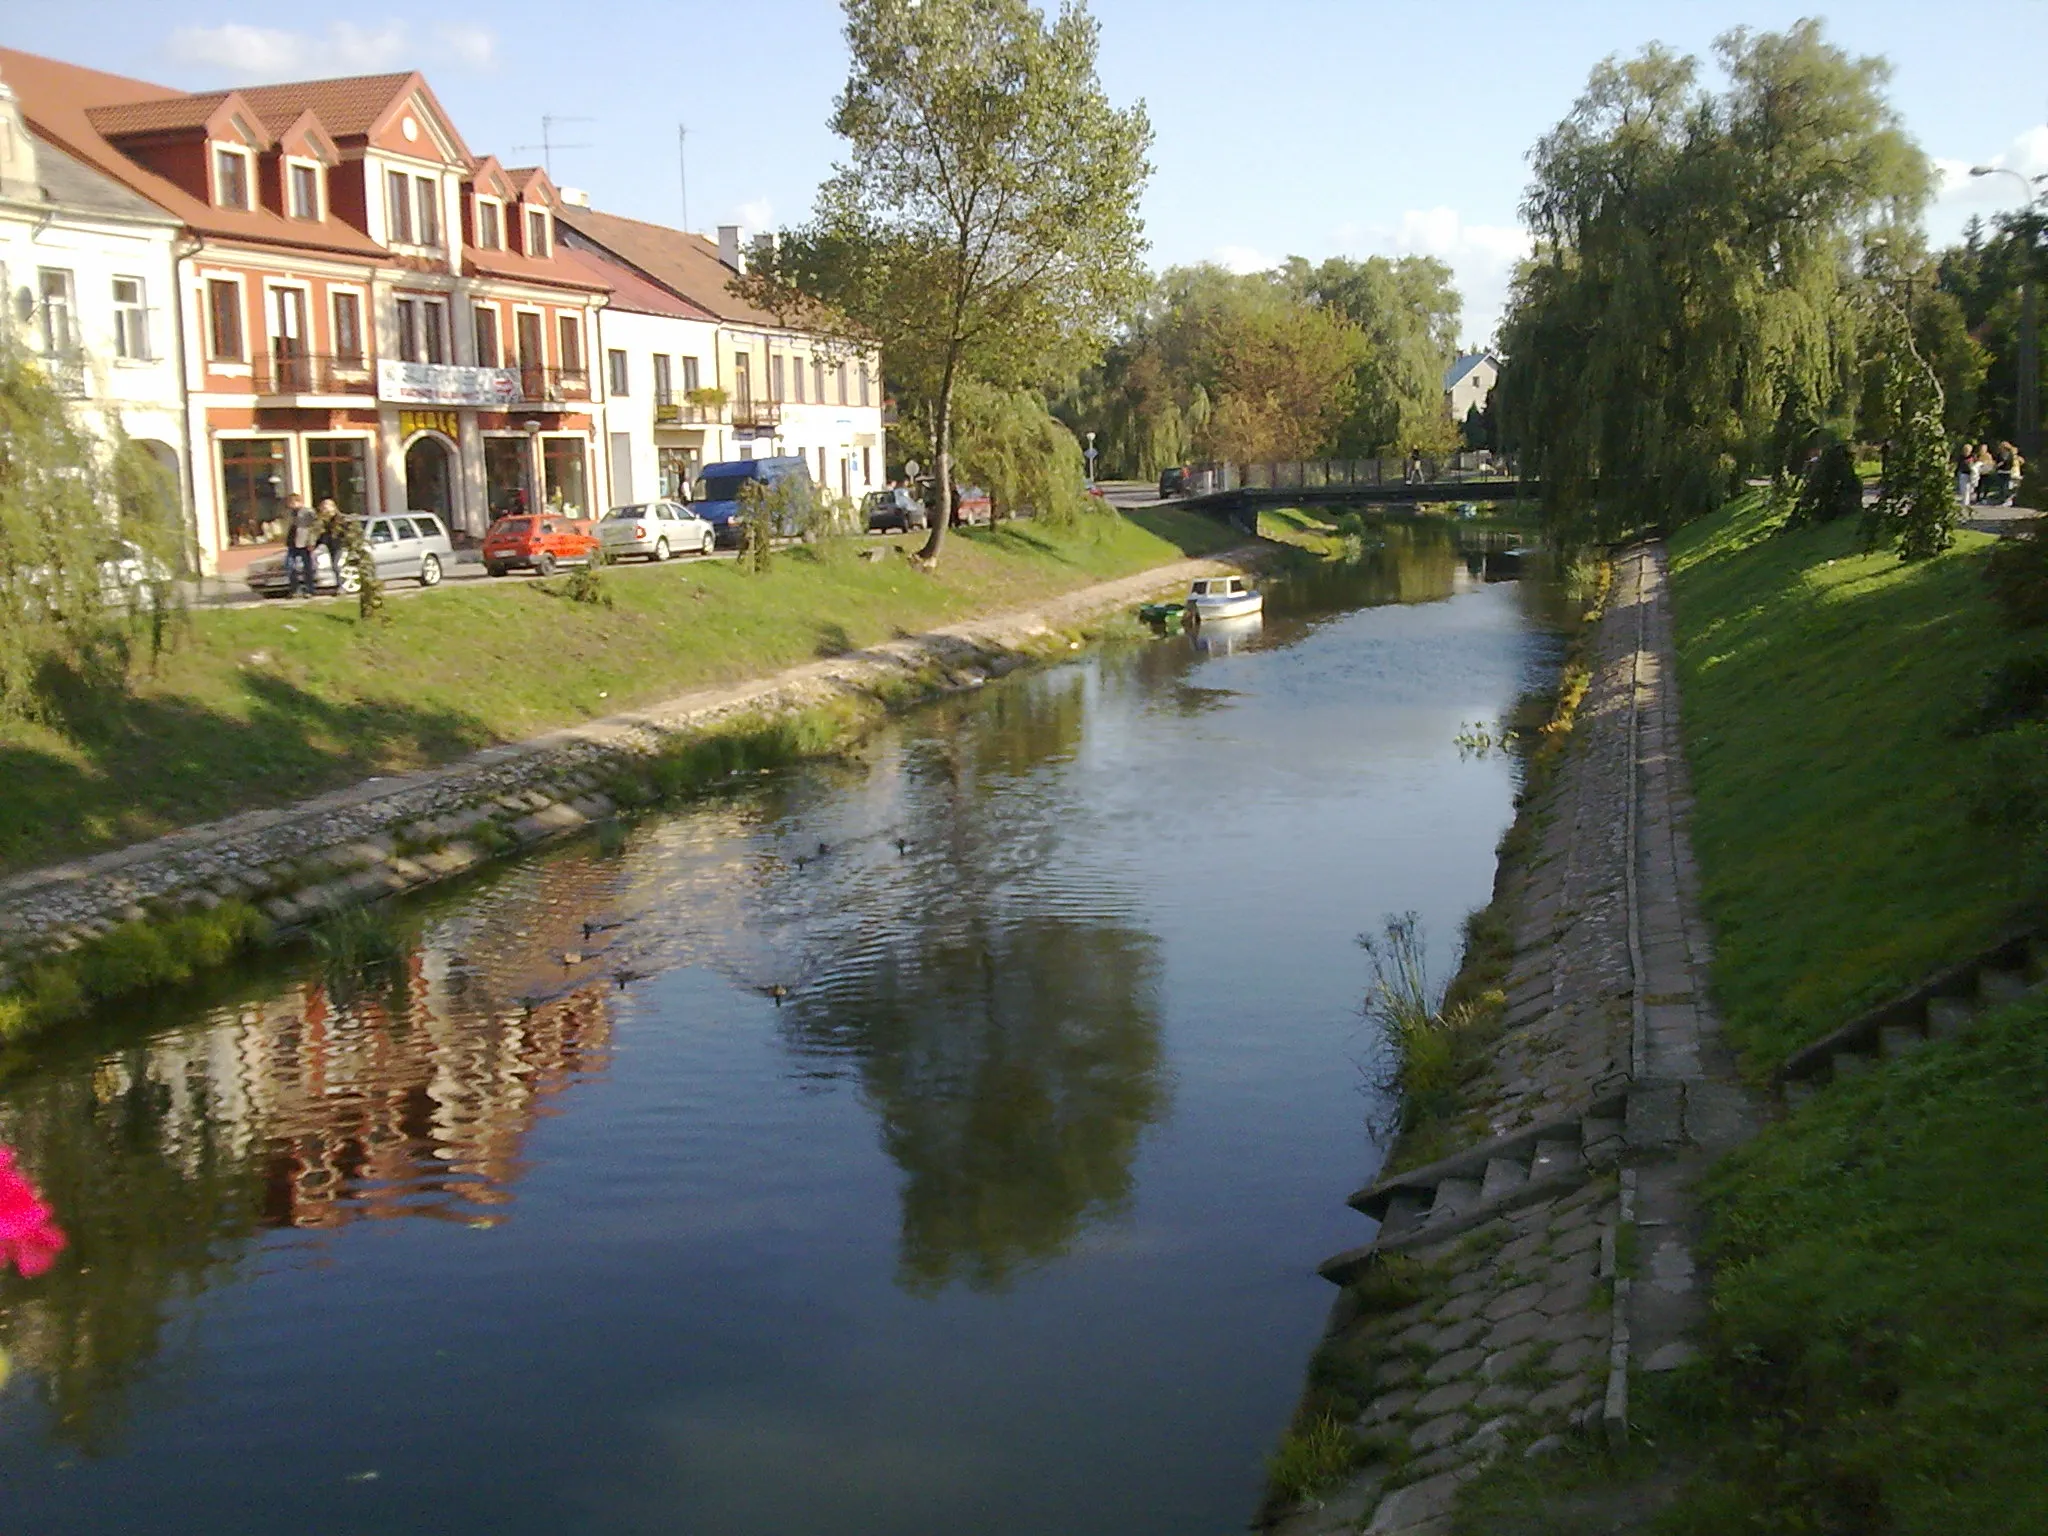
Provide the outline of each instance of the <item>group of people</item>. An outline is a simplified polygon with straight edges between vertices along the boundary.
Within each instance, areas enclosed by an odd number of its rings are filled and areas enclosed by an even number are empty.
[[[1962,506],[1983,505],[2011,505],[2015,500],[2022,480],[2023,458],[2010,442],[2000,442],[1993,446],[1981,442],[1973,445],[1966,443],[1957,448],[1954,461],[1957,497]]]
[[[316,508],[308,506],[301,495],[294,493],[288,497],[285,513],[285,568],[288,596],[315,596],[314,549],[325,548],[338,582],[346,546],[346,519],[333,498],[323,498]]]

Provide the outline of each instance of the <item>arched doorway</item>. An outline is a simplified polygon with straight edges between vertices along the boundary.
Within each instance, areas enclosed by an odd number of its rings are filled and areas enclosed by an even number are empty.
[[[443,437],[424,433],[410,444],[405,452],[406,509],[435,513],[445,528],[453,528],[455,476],[455,457],[453,448]]]

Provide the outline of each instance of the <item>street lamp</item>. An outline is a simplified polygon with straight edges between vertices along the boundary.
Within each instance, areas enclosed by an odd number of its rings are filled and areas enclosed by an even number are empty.
[[[1088,485],[1091,489],[1095,483],[1095,465],[1097,454],[1095,446],[1096,431],[1090,430],[1085,433],[1087,444],[1086,452]]]
[[[2030,216],[2026,229],[2027,255],[2023,270],[2022,299],[2015,399],[2017,443],[2023,455],[2033,459],[2039,452],[2040,427],[2037,295],[2034,270],[2036,230]],[[2025,194],[2027,212],[2031,216],[2041,196],[2035,189],[2048,175],[2031,177],[2010,168],[1981,165],[1971,167],[1968,174],[1974,178],[1996,175],[2009,176],[2020,183]]]

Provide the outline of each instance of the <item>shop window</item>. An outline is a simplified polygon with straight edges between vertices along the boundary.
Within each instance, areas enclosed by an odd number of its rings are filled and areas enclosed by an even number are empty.
[[[523,513],[530,509],[530,443],[524,436],[486,436],[483,442],[483,451],[487,502],[492,517]]]
[[[282,534],[284,497],[287,489],[287,440],[283,438],[221,439],[217,447],[228,541],[232,546],[275,542]]]
[[[344,514],[359,515],[367,512],[368,446],[366,439],[307,437],[306,444],[309,498],[316,508],[326,499],[332,499]]]
[[[546,509],[558,515],[577,518],[587,516],[586,460],[585,441],[578,437],[546,437],[542,439],[543,485]]]

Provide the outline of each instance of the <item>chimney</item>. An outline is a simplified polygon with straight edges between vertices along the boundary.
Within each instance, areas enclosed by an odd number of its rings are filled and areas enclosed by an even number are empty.
[[[586,189],[564,186],[557,189],[559,199],[563,205],[586,209],[590,207],[590,194]]]
[[[754,236],[751,245],[753,256],[753,265],[758,269],[773,270],[778,252],[778,235],[771,231]]]
[[[740,271],[744,271],[740,242],[741,228],[737,225],[721,225],[717,228],[719,256],[723,264]]]

